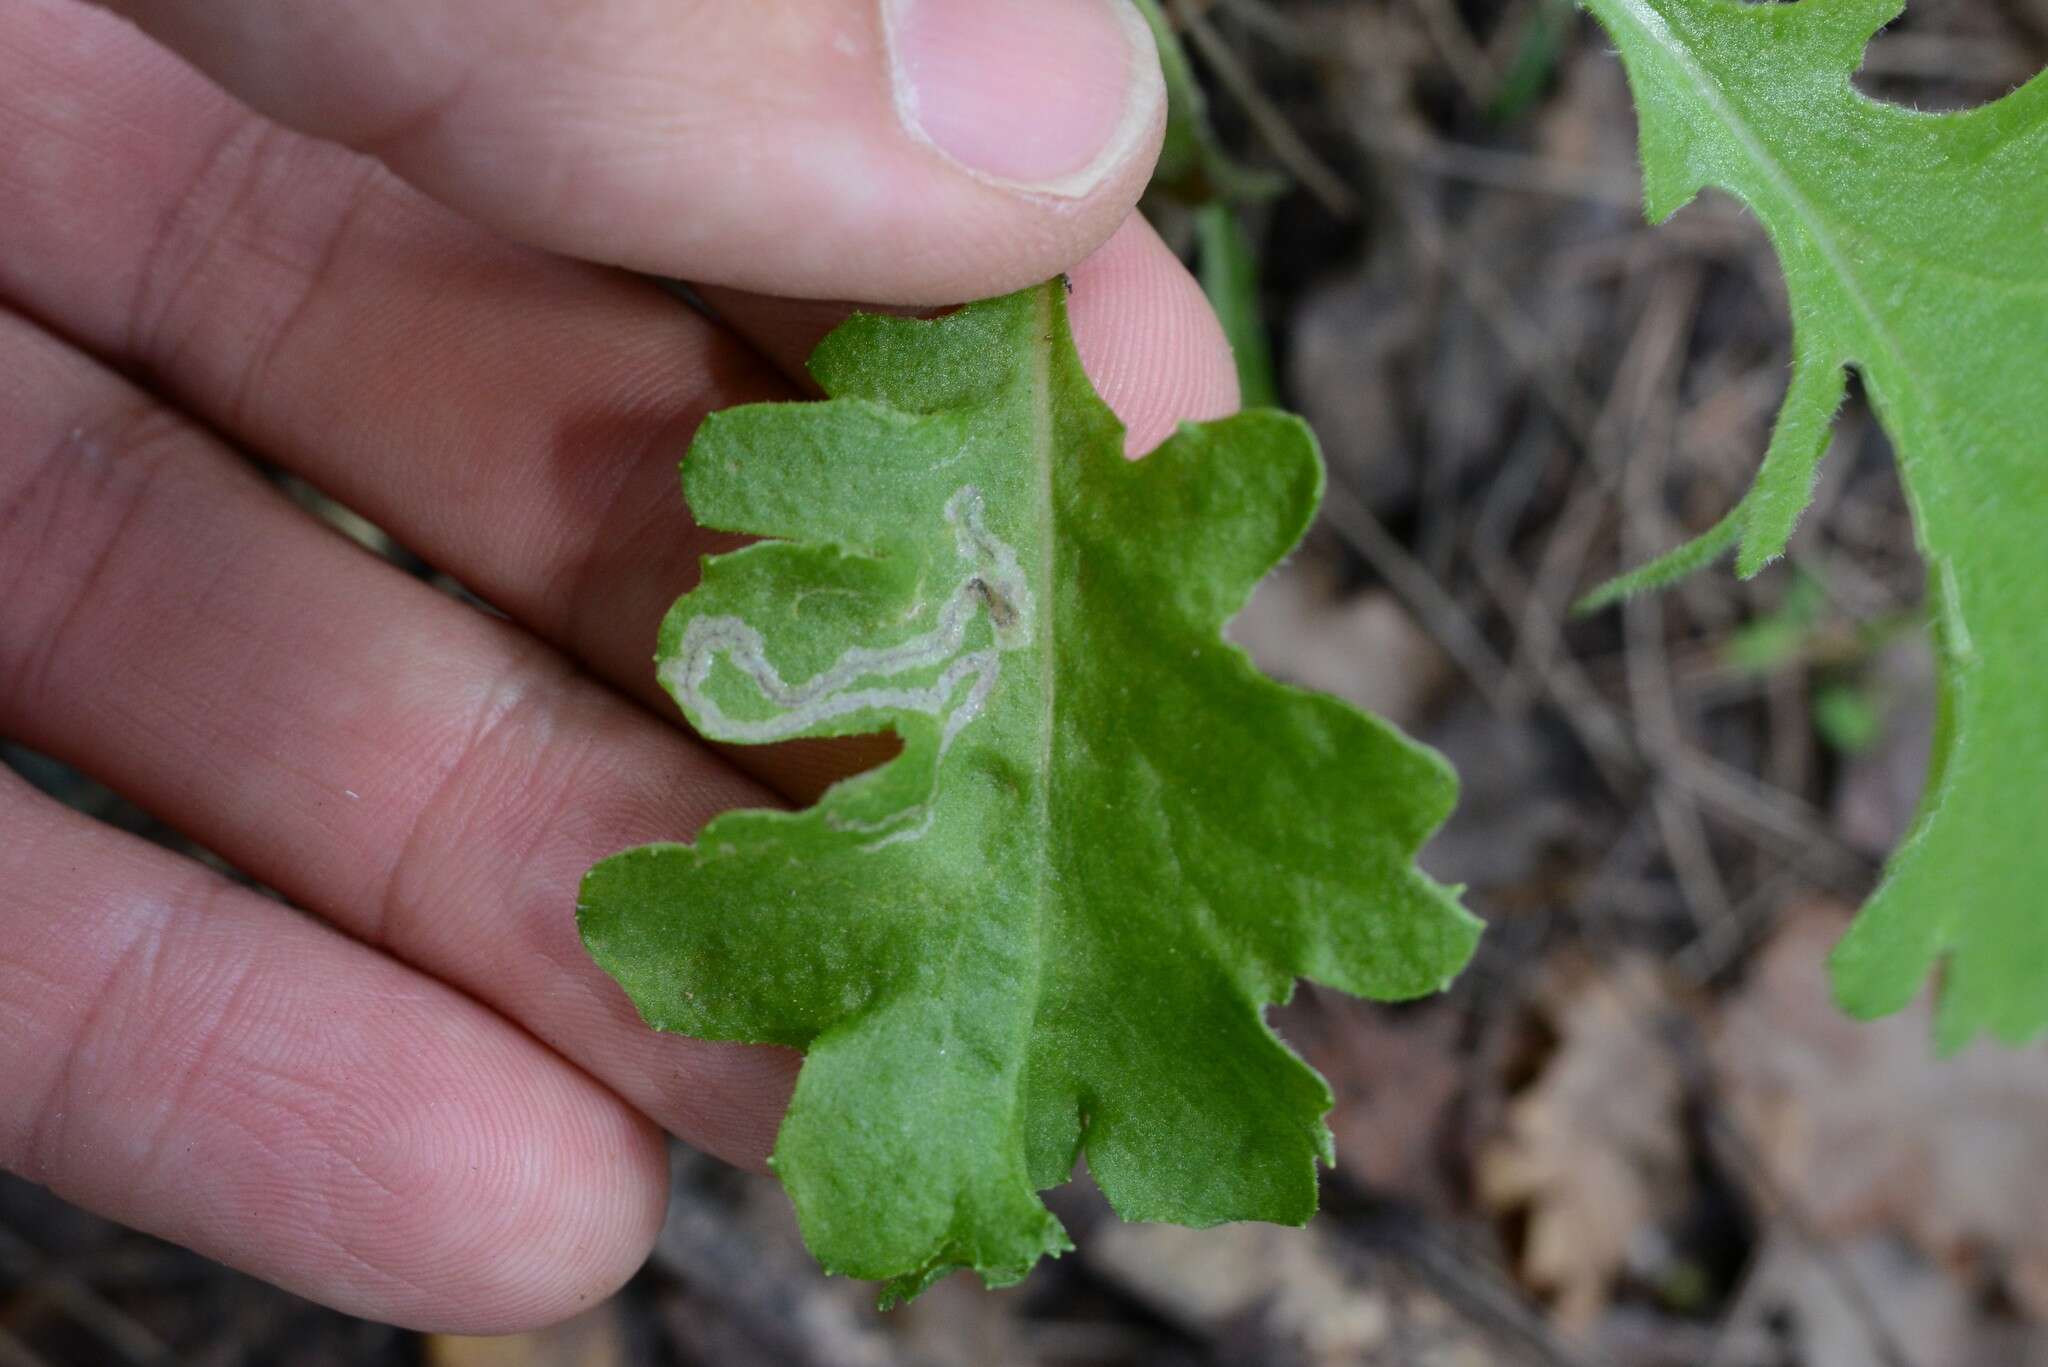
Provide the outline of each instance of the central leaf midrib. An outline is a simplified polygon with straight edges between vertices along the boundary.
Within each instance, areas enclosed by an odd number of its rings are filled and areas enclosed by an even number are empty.
[[[1057,706],[1059,605],[1057,575],[1059,527],[1054,485],[1057,450],[1052,398],[1055,304],[1050,285],[1039,288],[1028,316],[1031,336],[1026,340],[1031,360],[1031,460],[1035,463],[1039,544],[1038,618],[1041,630],[1035,645],[1039,659],[1038,781],[1033,788],[1036,809],[1031,814],[1036,850],[1032,896],[1034,944],[1029,989],[1029,1028],[1035,1037],[1043,1001],[1047,937],[1054,911],[1050,905],[1049,876],[1056,851],[1054,826],[1056,770],[1054,762],[1055,716]],[[1020,1072],[1020,1105],[1027,1090]]]

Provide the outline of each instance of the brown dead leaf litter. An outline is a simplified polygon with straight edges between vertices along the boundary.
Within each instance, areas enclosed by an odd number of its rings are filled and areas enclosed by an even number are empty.
[[[1604,971],[1586,963],[1557,962],[1540,984],[1535,1005],[1555,1033],[1556,1045],[1531,1082],[1508,1103],[1499,1131],[1476,1155],[1476,1194],[1482,1207],[1496,1216],[1520,1217],[1522,1247],[1517,1266],[1525,1282],[1550,1298],[1559,1324],[1580,1335],[1593,1328],[1625,1270],[1647,1271],[1646,1237],[1668,1225],[1683,1205],[1689,1173],[1684,1121],[1685,1079],[1666,1035],[1672,1006],[1651,963],[1633,958]]]
[[[1791,914],[1759,956],[1749,981],[1728,1003],[1713,1043],[1714,1067],[1732,1119],[1748,1137],[1755,1163],[1755,1199],[1767,1218],[1794,1213],[1774,1211],[1777,1193],[1796,1193],[1798,1218],[1811,1238],[1855,1248],[1890,1239],[1906,1278],[1937,1277],[1965,1305],[2002,1306],[2011,1321],[2048,1326],[2048,1183],[2040,1179],[2048,1154],[2048,1044],[2015,1051],[1982,1042],[1949,1059],[1937,1059],[1930,1046],[1931,1014],[1925,1001],[1877,1023],[1852,1022],[1833,1008],[1819,965],[1847,922],[1845,909],[1815,902]],[[2035,1354],[2048,1354],[2048,1335],[2033,1329],[2027,1337]]]

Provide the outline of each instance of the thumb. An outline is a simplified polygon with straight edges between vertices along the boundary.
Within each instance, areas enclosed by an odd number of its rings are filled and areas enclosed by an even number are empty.
[[[507,233],[543,247],[638,269],[768,293],[928,305],[993,294],[1046,278],[1079,260],[1114,231],[1144,188],[1163,128],[1165,98],[1149,30],[1126,0],[698,0],[492,0],[362,0],[326,5],[275,4],[275,0],[107,0],[259,110],[298,128],[370,151],[430,194]]]

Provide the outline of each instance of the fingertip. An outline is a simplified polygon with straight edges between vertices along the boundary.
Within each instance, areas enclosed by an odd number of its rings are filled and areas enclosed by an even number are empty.
[[[1070,273],[1069,319],[1077,350],[1096,390],[1126,426],[1125,454],[1135,457],[1148,453],[1169,437],[1180,423],[1226,417],[1240,407],[1238,376],[1229,343],[1199,284],[1141,216],[1133,213],[1111,239]]]
[[[646,1264],[666,1220],[670,1183],[667,1139],[656,1125],[614,1103],[594,1110],[595,1122],[582,1133],[576,1159],[588,1185],[580,1192],[566,1186],[555,1194],[554,1209],[539,1212],[540,1227],[525,1245],[525,1257],[502,1271],[503,1298],[481,1327],[463,1327],[460,1332],[501,1334],[527,1332],[563,1321],[614,1295]],[[486,1239],[478,1253],[501,1252]]]
[[[404,1111],[381,1105],[381,1124],[355,1141],[342,1175],[329,1174],[325,1213],[303,1225],[303,1245],[289,1259],[313,1270],[321,1300],[424,1332],[489,1335],[527,1332],[565,1320],[616,1293],[644,1264],[664,1224],[669,1187],[666,1141],[658,1128],[585,1075],[558,1063],[536,1070],[531,1046],[477,1036],[443,1041],[447,1068],[473,1067],[468,1091],[449,1085],[439,1100]],[[284,1201],[305,1202],[308,1189],[295,1185]]]

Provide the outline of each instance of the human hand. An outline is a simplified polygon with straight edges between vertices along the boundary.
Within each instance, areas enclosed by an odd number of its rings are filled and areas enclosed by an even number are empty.
[[[80,0],[15,0],[0,20],[0,731],[97,776],[314,914],[311,918],[55,805],[0,771],[0,1162],[81,1203],[351,1312],[419,1327],[496,1333],[562,1318],[630,1276],[653,1241],[667,1191],[661,1129],[743,1165],[762,1163],[795,1075],[789,1054],[655,1035],[580,949],[571,913],[582,870],[618,848],[689,835],[720,809],[799,798],[833,776],[814,749],[748,756],[746,773],[684,732],[648,663],[658,618],[718,541],[688,524],[674,468],[705,412],[795,394],[795,364],[838,311],[818,299],[931,305],[1002,292],[1074,267],[1073,324],[1085,363],[1140,447],[1236,403],[1227,348],[1197,289],[1130,209],[1156,152],[1163,103],[1144,31],[1107,0],[919,0],[892,45],[911,75],[893,85],[879,7],[840,0],[682,5],[616,0],[369,0],[315,7],[244,0],[123,0],[153,39]],[[340,540],[289,505],[229,449],[255,451],[372,519],[506,614],[474,612]],[[699,281],[726,319],[713,324],[613,264]],[[241,106],[169,52],[173,48],[264,113]],[[906,131],[891,92],[916,109],[924,133]]]

